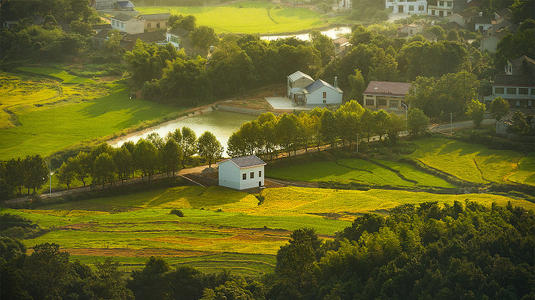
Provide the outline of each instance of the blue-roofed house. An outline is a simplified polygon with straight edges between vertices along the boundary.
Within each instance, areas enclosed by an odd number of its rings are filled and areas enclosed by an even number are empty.
[[[342,103],[343,92],[337,85],[337,79],[335,76],[334,85],[332,85],[320,79],[314,81],[310,76],[299,71],[298,71],[288,76],[288,97],[293,101],[295,105],[310,106],[337,105]]]

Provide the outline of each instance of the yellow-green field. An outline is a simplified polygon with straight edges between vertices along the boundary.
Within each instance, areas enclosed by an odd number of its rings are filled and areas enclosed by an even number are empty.
[[[226,268],[243,275],[258,275],[272,270],[275,263],[275,255],[280,246],[286,243],[292,230],[304,227],[314,228],[324,238],[332,237],[334,233],[348,226],[358,214],[369,212],[382,212],[402,204],[415,204],[427,201],[446,203],[469,200],[488,205],[494,202],[504,206],[509,200],[513,205],[535,210],[534,203],[502,196],[485,194],[443,195],[418,192],[379,190],[359,191],[301,188],[296,187],[270,188],[261,191],[262,205],[254,195],[219,187],[204,188],[195,186],[185,186],[143,192],[135,194],[101,198],[50,205],[34,210],[5,210],[1,212],[17,214],[34,221],[41,227],[52,231],[36,238],[25,240],[25,244],[30,247],[42,242],[54,242],[59,244],[76,258],[89,264],[110,256],[128,266],[126,270],[142,266],[147,257],[152,255],[165,257],[172,264],[188,264],[209,272]],[[181,209],[185,215],[181,218],[169,213],[172,208]]]
[[[298,8],[283,6],[279,6],[267,1],[242,1],[223,6],[188,7],[172,6],[138,6],[135,8],[143,14],[168,12],[172,14],[192,15],[196,17],[197,25],[202,25],[212,27],[217,33],[248,33],[252,34],[257,33],[262,34],[295,32],[328,26],[334,24],[336,20],[325,17],[319,12],[311,10],[307,8]]]
[[[123,83],[102,80],[98,77],[91,78],[75,76],[62,68],[38,67],[22,67],[11,73],[0,72],[0,141],[0,160],[32,154],[47,156],[53,153],[75,145],[114,134],[123,130],[141,125],[145,122],[179,114],[183,109],[138,99],[130,101],[126,87]]]
[[[454,140],[439,138],[428,138],[415,141],[418,149],[408,157],[418,160],[427,165],[467,181],[477,183],[488,183],[492,182],[501,183],[516,183],[530,185],[535,185],[535,152],[525,155],[519,152],[508,150],[492,150],[477,144],[472,144]]]

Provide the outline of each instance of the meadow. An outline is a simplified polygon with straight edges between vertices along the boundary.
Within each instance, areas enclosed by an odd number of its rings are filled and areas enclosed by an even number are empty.
[[[180,187],[156,189],[133,194],[45,205],[35,209],[4,209],[1,213],[17,214],[34,221],[41,227],[51,231],[36,238],[23,240],[28,247],[45,242],[58,243],[76,259],[92,264],[109,256],[121,263],[125,271],[140,268],[150,255],[163,257],[173,265],[192,265],[208,273],[226,268],[236,274],[257,276],[273,270],[277,250],[286,243],[292,230],[305,227],[314,228],[322,238],[331,239],[335,233],[348,226],[357,215],[370,212],[382,213],[401,204],[415,204],[427,201],[436,201],[450,204],[456,201],[469,200],[488,205],[494,202],[501,206],[510,201],[513,205],[535,210],[535,203],[498,195],[482,194],[442,195],[421,192],[397,191],[374,189],[366,191],[324,189],[289,187],[265,189],[258,195],[218,187],[180,186]],[[185,217],[179,217],[170,213],[171,209],[181,209]]]
[[[383,186],[391,186],[407,188],[422,187],[455,188],[453,185],[440,178],[417,169],[413,166],[406,163],[381,160],[374,160],[375,162],[367,160],[355,158],[344,158],[346,159],[313,161],[305,163],[299,162],[294,163],[290,162],[281,166],[276,166],[268,169],[269,176],[278,179],[297,181],[320,182],[330,182],[346,184],[353,183],[357,183],[363,185],[379,187]],[[399,172],[399,173],[392,171],[391,168]]]
[[[468,143],[451,139],[437,138],[427,138],[414,141],[417,146],[416,150],[407,157],[417,160],[427,165],[466,181],[482,184],[491,183],[514,183],[535,186],[535,153],[533,152],[526,155],[512,150],[497,150],[489,149],[483,145]]]
[[[6,159],[33,154],[48,156],[58,151],[117,133],[126,129],[143,126],[145,122],[175,116],[181,113],[184,109],[138,99],[130,100],[126,85],[118,81],[103,81],[96,77],[91,78],[76,76],[61,68],[35,66],[37,67],[22,67],[11,73],[0,72],[0,102],[2,109],[0,113],[0,159]]]
[[[192,15],[196,17],[197,25],[201,25],[211,27],[218,33],[235,33],[262,34],[285,33],[295,32],[325,27],[335,24],[336,20],[321,15],[321,13],[307,8],[303,8],[280,6],[267,1],[239,1],[223,6],[205,6],[191,7],[169,6],[138,6],[135,8],[143,14],[159,13],[168,12],[172,14]]]

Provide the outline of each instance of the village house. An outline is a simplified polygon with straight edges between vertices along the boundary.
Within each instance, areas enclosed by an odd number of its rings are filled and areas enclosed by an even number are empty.
[[[249,189],[264,186],[264,167],[266,164],[263,160],[254,155],[249,156],[238,157],[225,160],[218,164],[219,185],[239,190]]]
[[[432,16],[443,17],[447,17],[452,15],[453,14],[454,2],[453,0],[436,0],[436,4],[430,5],[427,6],[428,15]]]
[[[138,18],[134,17],[124,14],[118,14],[118,15],[110,18],[111,24],[112,29],[118,30],[118,31],[127,33],[128,34],[139,34],[144,32],[144,21]]]
[[[343,91],[337,87],[337,78],[334,79],[334,86],[320,79],[315,81],[308,75],[300,71],[297,71],[287,77],[287,96],[292,100],[295,105],[302,106],[313,106],[334,105],[338,105],[342,103]]]
[[[491,18],[489,17],[484,16],[480,15],[481,16],[474,17],[472,20],[473,25],[474,23],[474,31],[485,32],[486,32],[493,26]]]
[[[347,10],[352,8],[352,0],[337,0],[333,8],[335,10]]]
[[[181,34],[180,30],[174,29],[169,29],[166,33],[166,41],[172,45],[177,49],[179,49],[181,45],[181,40],[182,32]]]
[[[335,56],[339,56],[344,54],[352,45],[347,37],[340,37],[333,40],[333,43],[335,47]]]
[[[161,13],[159,14],[149,14],[139,15],[138,18],[144,21],[144,28],[146,32],[156,31],[161,30],[166,30],[167,28],[167,23],[170,16],[170,14],[168,13]]]
[[[411,83],[398,82],[372,81],[371,80],[363,94],[363,107],[374,110],[383,109],[389,111],[401,111],[407,108],[402,106],[411,86]]]
[[[403,37],[412,37],[415,35],[422,33],[423,29],[423,25],[419,24],[405,24],[407,25],[402,25],[398,30],[398,36]]]
[[[386,0],[385,7],[395,14],[426,14],[427,10],[427,0],[412,0],[414,1],[406,0]]]
[[[512,108],[516,108],[533,109],[535,101],[535,60],[525,55],[517,59],[510,61],[508,61],[505,67],[504,74],[496,75],[492,87],[492,95],[484,98],[487,103],[497,97],[501,97],[509,101]]]

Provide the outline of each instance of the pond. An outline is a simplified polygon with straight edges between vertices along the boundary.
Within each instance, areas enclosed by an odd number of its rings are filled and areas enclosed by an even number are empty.
[[[326,30],[321,31],[322,34],[332,39],[335,39],[347,34],[351,34],[351,27],[345,26],[341,26],[343,27],[337,27]],[[259,37],[263,40],[267,40],[270,41],[280,39],[291,37],[294,37],[301,40],[308,41],[310,40],[310,36],[309,33],[302,33],[304,34],[282,35],[268,35]]]
[[[141,138],[145,138],[150,134],[154,132],[158,133],[161,137],[165,137],[168,133],[173,131],[178,128],[187,127],[191,128],[196,133],[197,137],[206,131],[212,132],[225,149],[224,155],[226,154],[227,142],[232,133],[238,130],[242,124],[248,121],[254,120],[257,116],[232,112],[216,111],[209,111],[200,114],[164,123],[158,126],[149,128],[114,140],[109,143],[114,147],[120,147],[124,142],[131,141],[135,143]]]

